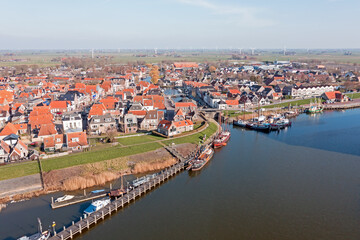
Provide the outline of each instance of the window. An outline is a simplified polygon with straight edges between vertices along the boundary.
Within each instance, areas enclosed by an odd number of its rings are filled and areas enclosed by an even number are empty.
[[[79,142],[79,138],[72,138],[71,141],[74,142]]]
[[[95,119],[94,122],[99,123],[100,121],[100,119]]]
[[[57,141],[58,143],[62,141],[61,140],[60,138],[57,138]]]

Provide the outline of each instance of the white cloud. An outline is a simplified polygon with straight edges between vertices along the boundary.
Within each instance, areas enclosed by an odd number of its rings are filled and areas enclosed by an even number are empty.
[[[176,0],[183,4],[195,6],[210,10],[213,14],[222,15],[229,17],[229,23],[233,24],[237,24],[244,25],[262,27],[274,25],[273,21],[268,19],[264,19],[257,16],[261,11],[260,9],[256,8],[244,7],[236,6],[232,6],[214,3],[207,0]]]

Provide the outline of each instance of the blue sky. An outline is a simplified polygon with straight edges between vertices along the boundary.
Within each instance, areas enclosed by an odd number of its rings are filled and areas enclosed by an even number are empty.
[[[138,0],[127,1],[115,0],[0,0],[1,7],[0,24],[0,49],[58,49],[91,48],[100,49],[135,48],[279,48],[285,47],[290,48],[360,48],[360,32],[358,28],[360,21],[360,0],[303,0],[299,1],[289,0]]]

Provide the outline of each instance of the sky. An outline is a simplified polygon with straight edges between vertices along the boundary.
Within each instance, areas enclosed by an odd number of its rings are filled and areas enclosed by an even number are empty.
[[[156,48],[161,49],[174,48],[179,49],[208,48],[288,48],[360,48],[360,13],[360,0],[234,0],[80,0],[0,0],[1,11],[0,18],[0,49],[144,49]]]

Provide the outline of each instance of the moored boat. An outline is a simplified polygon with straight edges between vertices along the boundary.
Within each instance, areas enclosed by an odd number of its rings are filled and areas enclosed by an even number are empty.
[[[201,170],[212,157],[214,153],[214,150],[209,146],[202,151],[202,152],[199,157],[192,162],[190,167],[189,170],[193,171],[197,171]]]
[[[270,124],[266,123],[256,123],[252,125],[252,129],[259,131],[268,132],[270,131]]]
[[[215,149],[216,148],[219,148],[227,145],[227,143],[229,140],[231,135],[230,131],[222,131],[214,141],[213,145]]]
[[[65,195],[61,197],[60,197],[55,200],[55,202],[61,202],[65,201],[70,200],[75,197],[72,195]]]
[[[227,124],[225,119],[225,127],[224,125],[225,130],[221,127],[220,128],[220,132],[215,139],[213,143],[214,148],[220,148],[227,145],[228,140],[229,141],[231,134],[231,133],[227,128]],[[221,117],[222,119],[221,113],[219,113],[219,125],[221,126]]]
[[[106,198],[98,200],[97,200],[93,202],[92,203],[89,207],[84,210],[84,213],[89,214],[90,214],[97,211],[101,209],[109,204],[110,204],[110,199]]]
[[[243,127],[243,128],[247,126],[245,125],[249,122],[243,120],[239,120],[235,121],[234,119],[233,124],[234,126]]]
[[[48,230],[43,231],[42,229],[42,225],[40,220],[38,217],[38,230],[39,232],[28,237],[29,236],[24,236],[17,239],[20,240],[46,240],[50,238],[50,231]]]

